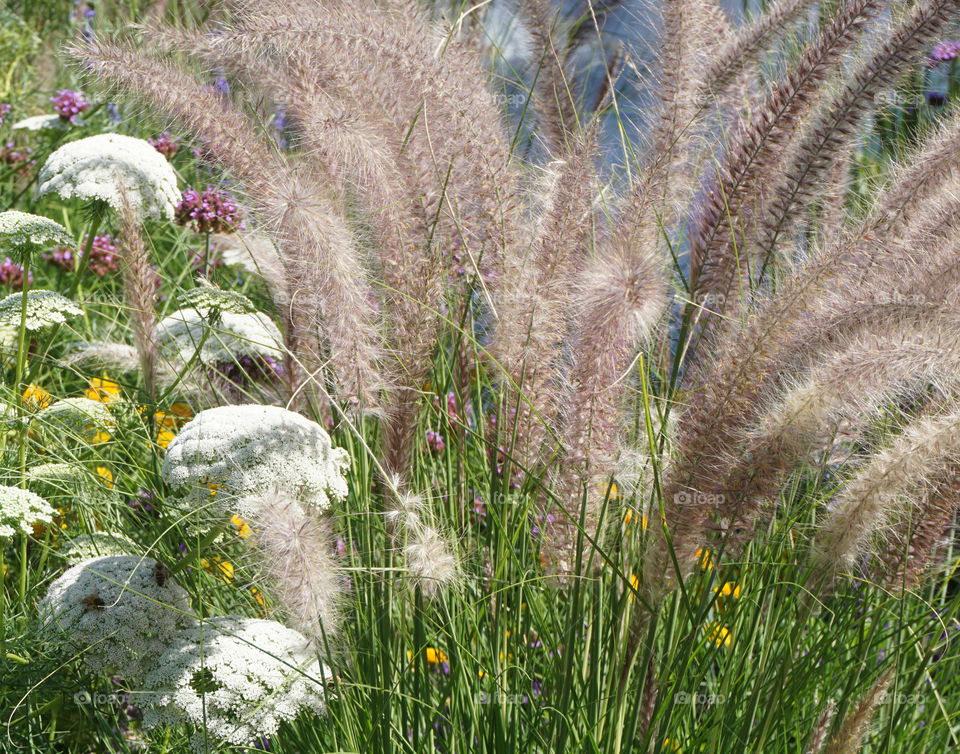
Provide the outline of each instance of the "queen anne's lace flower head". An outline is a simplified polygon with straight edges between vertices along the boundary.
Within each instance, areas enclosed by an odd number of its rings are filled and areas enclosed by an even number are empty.
[[[109,408],[104,403],[84,397],[73,397],[59,400],[43,410],[36,416],[36,421],[46,428],[61,430],[88,439],[92,439],[102,432],[112,429],[114,425],[114,420]]]
[[[80,535],[67,542],[57,553],[66,560],[72,563],[80,563],[95,558],[106,556],[118,556],[134,554],[140,549],[135,542],[120,534],[108,532],[95,532]]]
[[[184,308],[191,308],[203,311],[217,309],[221,311],[242,314],[255,312],[256,308],[250,299],[239,292],[221,289],[208,285],[202,285],[187,291],[179,297],[179,303]]]
[[[38,495],[28,490],[16,487],[0,486],[0,537],[9,537],[18,531],[29,534],[32,530],[32,524],[37,522],[50,523],[56,512],[45,500]]]
[[[81,315],[82,311],[73,301],[53,291],[41,289],[27,291],[27,300],[25,329],[33,333],[49,327],[66,323],[67,318]],[[16,327],[20,325],[23,291],[5,297],[0,302],[0,325]]]
[[[57,500],[58,498],[83,496],[87,487],[87,472],[81,465],[59,462],[38,465],[27,470],[25,475],[26,483],[29,488],[50,500]]]
[[[13,130],[41,131],[46,130],[67,130],[71,124],[67,121],[63,120],[58,114],[44,114],[23,119],[12,125]]]
[[[62,225],[48,218],[15,210],[0,212],[0,250],[20,256],[25,248],[46,248],[52,246],[73,244],[73,239]]]
[[[151,692],[143,720],[146,727],[175,726],[186,721],[228,743],[243,746],[276,733],[281,722],[291,720],[304,711],[322,714],[325,710],[323,685],[327,673],[307,647],[306,639],[299,633],[273,621],[224,615],[181,631],[146,676],[144,688]],[[204,735],[199,731],[192,740],[195,750],[204,751]]]
[[[178,493],[196,500],[209,501],[212,490],[218,490],[213,502],[222,497],[240,499],[233,507],[244,511],[244,499],[279,490],[320,510],[328,508],[333,501],[343,499],[347,493],[345,472],[349,466],[349,457],[345,450],[333,447],[329,436],[320,425],[296,413],[274,406],[243,405],[218,407],[202,411],[183,427],[167,449],[162,470],[164,481]],[[230,510],[229,504],[224,504],[224,512]]]
[[[190,308],[183,308],[160,321],[156,327],[155,338],[166,358],[188,362],[193,358],[198,348],[200,362],[207,365],[231,363],[243,356],[282,359],[282,336],[275,324],[264,313]]]
[[[180,198],[176,174],[169,162],[146,141],[120,134],[106,133],[85,138],[63,145],[50,155],[39,174],[38,195],[55,192],[65,199],[102,200],[119,212],[122,208],[122,190],[126,190],[126,196],[135,212],[158,219],[170,219]]]
[[[71,652],[82,651],[86,665],[94,672],[116,672],[128,681],[140,679],[179,629],[191,623],[188,595],[174,580],[163,565],[151,559],[129,555],[94,557],[70,568],[51,584],[38,609],[51,639]]]

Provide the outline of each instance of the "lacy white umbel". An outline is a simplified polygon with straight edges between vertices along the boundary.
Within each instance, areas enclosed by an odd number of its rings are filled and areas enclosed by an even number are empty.
[[[49,290],[37,289],[27,292],[27,301],[25,327],[27,331],[33,332],[57,325],[65,324],[68,318],[81,315],[82,311],[74,302],[58,293]],[[19,327],[24,293],[18,292],[5,297],[0,302],[0,325]]]
[[[122,209],[122,193],[124,189],[132,209],[141,217],[152,217],[158,219],[172,219],[175,208],[180,198],[175,171],[166,159],[147,141],[119,134],[109,133],[92,136],[65,144],[52,153],[40,170],[38,195],[55,192],[65,199],[103,200],[118,212]]]
[[[323,683],[326,671],[307,647],[307,640],[299,633],[273,621],[224,615],[180,631],[146,677],[144,687],[150,693],[143,720],[146,727],[174,726],[186,721],[224,741],[241,747],[276,733],[281,722],[294,719],[302,710],[320,714],[325,711]],[[204,734],[199,730],[191,741],[197,751],[204,751]]]
[[[166,358],[188,363],[198,350],[200,362],[207,365],[232,363],[242,357],[261,357],[279,360],[283,357],[282,336],[278,328],[265,314],[257,312],[240,313],[223,309],[212,315],[210,309],[185,308],[178,310],[159,322],[155,331],[155,338]]]
[[[56,512],[45,500],[38,495],[25,489],[7,486],[0,486],[0,537],[10,537],[18,531],[25,533],[31,533],[33,523],[50,523]]]
[[[276,490],[280,490],[320,511],[328,508],[333,501],[343,499],[347,493],[345,473],[349,466],[349,457],[345,450],[333,447],[329,436],[320,425],[298,414],[278,407],[260,405],[221,406],[202,411],[184,426],[167,448],[162,471],[164,481],[175,491],[206,503],[211,502],[211,491],[217,491],[213,501],[218,508],[218,497],[232,498],[223,510],[243,509],[243,499]]]
[[[20,257],[25,248],[46,248],[52,246],[72,246],[73,239],[62,225],[48,218],[15,210],[0,212],[0,252],[13,256]]]
[[[149,558],[123,555],[92,558],[73,566],[51,584],[38,609],[51,639],[59,647],[73,653],[82,652],[85,663],[94,672],[112,672],[129,681],[140,679],[179,629],[190,624],[192,620],[187,593],[177,585],[164,566]]]

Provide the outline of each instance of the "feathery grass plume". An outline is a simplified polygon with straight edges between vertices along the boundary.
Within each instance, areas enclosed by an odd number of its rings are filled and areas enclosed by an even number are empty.
[[[917,498],[917,487],[923,487],[923,481],[947,472],[960,461],[960,440],[958,436],[960,409],[954,404],[941,414],[916,420],[887,448],[875,454],[866,466],[852,479],[846,483],[832,504],[829,515],[821,526],[812,556],[815,569],[830,575],[852,566],[874,535],[886,521],[891,520],[902,497]],[[939,523],[943,516],[936,516]]]
[[[881,676],[860,701],[857,706],[844,720],[837,733],[830,741],[824,750],[825,754],[854,754],[859,751],[866,736],[876,707],[884,701],[885,694],[893,676],[895,668],[891,667]]]
[[[621,422],[631,371],[637,351],[662,316],[668,304],[662,262],[657,252],[658,226],[650,221],[654,206],[642,188],[635,189],[633,201],[607,241],[597,248],[578,276],[573,306],[575,331],[571,339],[573,360],[567,379],[561,434],[563,455],[557,489],[565,512],[544,529],[544,553],[553,570],[568,572],[575,568],[574,562],[582,502],[584,506],[584,533],[591,538],[597,532],[598,518],[604,501],[608,496],[606,483],[615,467],[621,440]]]
[[[354,247],[354,235],[335,211],[321,177],[305,165],[288,165],[255,136],[245,115],[190,74],[172,64],[151,59],[125,43],[106,42],[98,38],[71,47],[72,57],[85,63],[93,74],[135,96],[146,98],[197,136],[212,156],[245,185],[266,228],[273,233],[282,249],[291,283],[290,310],[286,313],[288,345],[311,370],[319,368],[316,331],[322,319],[324,335],[330,349],[332,366],[345,400],[361,399],[366,406],[376,407],[379,347],[367,278]],[[300,374],[297,362],[291,364],[291,371]]]
[[[131,316],[133,335],[147,394],[152,403],[156,397],[156,348],[153,336],[157,323],[153,305],[155,294],[155,274],[151,267],[149,254],[146,247],[137,215],[127,200],[126,193],[122,190],[120,220],[120,229],[122,240],[121,264],[125,301]]]
[[[754,212],[763,188],[799,137],[801,127],[821,91],[822,85],[844,53],[855,43],[866,24],[881,5],[880,0],[850,0],[828,24],[781,83],[767,94],[749,121],[742,121],[724,160],[718,167],[707,193],[707,204],[697,219],[690,243],[690,287],[695,301],[708,296],[717,314],[738,310],[737,301],[749,293],[753,265],[746,242],[754,222]]]
[[[868,106],[877,93],[893,85],[911,62],[926,49],[929,41],[960,7],[958,0],[927,0],[914,6],[889,37],[883,40],[841,89],[824,108],[800,143],[781,179],[772,191],[757,229],[755,238],[762,261],[771,257],[793,227],[798,217],[797,205],[808,201],[836,157],[851,140],[857,127],[871,110]]]
[[[701,94],[707,97],[720,97],[725,89],[737,79],[739,73],[751,63],[754,58],[763,52],[770,39],[781,32],[799,15],[812,4],[809,0],[778,0],[758,16],[736,31],[734,35],[722,45],[715,55],[702,78],[703,83]]]
[[[540,212],[532,240],[522,252],[505,256],[503,274],[493,288],[494,312],[498,323],[493,332],[488,351],[496,363],[507,417],[515,410],[515,415],[503,429],[505,436],[517,438],[508,451],[522,469],[535,469],[540,459],[548,433],[557,431],[555,418],[560,406],[561,350],[566,333],[575,277],[585,264],[596,221],[593,208],[597,177],[595,171],[596,148],[592,132],[577,138],[576,148],[563,159],[547,166]]]
[[[569,40],[569,35],[559,33],[560,13],[552,5],[550,0],[526,0],[523,5],[523,12],[532,38],[537,66],[532,93],[537,112],[539,131],[547,147],[548,154],[555,156],[564,152],[569,136],[577,130],[577,120],[576,95],[573,82],[565,70],[570,49],[568,43],[558,44],[558,38]]]
[[[660,107],[654,123],[649,154],[650,168],[658,177],[651,182],[661,191],[659,220],[669,229],[683,213],[682,203],[689,198],[695,180],[696,156],[700,148],[701,134],[695,123],[702,111],[700,102],[690,94],[703,88],[702,76],[712,56],[723,43],[726,24],[720,21],[722,14],[710,0],[668,0],[662,4],[662,31],[660,41],[658,88]]]
[[[272,491],[245,501],[244,508],[248,511],[247,518],[254,532],[254,545],[264,573],[272,586],[271,593],[287,617],[287,623],[322,648],[324,638],[336,635],[339,626],[338,603],[342,590],[342,578],[337,569],[329,520],[280,491]]]
[[[825,744],[833,718],[835,711],[836,704],[832,699],[827,702],[815,728],[806,749],[806,754],[820,754]]]

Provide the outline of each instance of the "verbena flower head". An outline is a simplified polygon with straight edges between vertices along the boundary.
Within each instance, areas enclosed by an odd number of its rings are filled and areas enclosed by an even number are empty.
[[[69,128],[69,123],[60,118],[59,114],[45,114],[43,115],[33,116],[20,120],[11,127],[15,130],[40,131],[49,130],[65,130]]]
[[[170,132],[168,131],[160,134],[156,137],[147,140],[158,152],[168,159],[172,158],[179,149],[179,144],[177,140],[171,136]]]
[[[277,327],[265,314],[257,312],[239,313],[232,311],[222,311],[215,313],[208,309],[185,308],[177,311],[160,321],[156,327],[155,336],[161,350],[168,358],[189,362],[200,346],[199,360],[206,365],[229,363],[242,357],[270,357],[276,359],[282,358],[282,336]]]
[[[68,318],[81,315],[82,311],[73,301],[53,291],[41,289],[21,293],[14,293],[0,300],[0,325],[19,326],[23,296],[27,295],[26,322],[25,327],[27,331],[36,332],[52,326],[65,324]]]
[[[34,164],[31,158],[33,150],[30,148],[18,148],[14,140],[11,140],[0,146],[0,163],[13,167],[20,166],[17,174],[24,175],[29,175],[29,166]]]
[[[94,557],[73,566],[51,584],[38,609],[50,638],[71,653],[82,650],[85,664],[94,672],[116,672],[129,681],[140,679],[179,629],[192,623],[188,595],[174,580],[163,565],[152,559],[129,555]]]
[[[0,285],[6,285],[12,288],[23,288],[23,269],[22,265],[15,263],[7,256],[2,263],[0,261]],[[28,272],[28,281],[32,283],[32,273]]]
[[[117,211],[122,209],[122,189],[133,208],[141,217],[149,216],[158,219],[171,219],[179,197],[176,172],[165,158],[145,140],[113,133],[105,133],[71,142],[60,147],[51,155],[40,170],[38,195],[55,192],[65,199],[73,198],[104,201]]]
[[[77,91],[67,89],[57,90],[56,96],[50,98],[59,117],[63,120],[71,124],[75,124],[78,115],[83,112],[89,109],[90,104],[83,94]]]
[[[202,411],[183,427],[167,449],[162,472],[165,482],[179,494],[210,501],[211,484],[221,491],[216,494],[241,499],[232,506],[242,511],[244,507],[242,499],[279,490],[322,511],[348,494],[345,473],[349,466],[349,457],[345,450],[333,447],[329,436],[320,425],[296,413],[275,406],[242,405],[220,407]]]
[[[51,246],[72,244],[73,239],[62,225],[48,218],[15,210],[0,212],[0,250],[13,254],[19,258],[25,250],[36,248],[46,248]]]
[[[928,59],[930,67],[936,67],[939,63],[952,61],[960,55],[960,41],[954,40],[946,40],[935,45]]]
[[[212,233],[231,232],[246,227],[240,209],[232,195],[224,189],[208,185],[202,194],[192,187],[184,191],[176,209],[175,220],[178,224],[191,227],[196,233]]]
[[[196,751],[205,751],[203,730],[223,741],[242,747],[276,733],[281,723],[295,718],[304,711],[322,715],[325,711],[323,684],[328,673],[307,647],[307,641],[301,634],[274,621],[231,616],[213,618],[202,626],[193,626],[180,631],[146,676],[144,688],[153,691],[143,719],[145,727],[174,726],[187,722],[200,729],[191,740]]]
[[[108,273],[116,271],[119,267],[119,258],[118,249],[114,237],[108,234],[96,235],[91,245],[91,249],[89,269],[100,277],[105,277]],[[83,249],[76,251],[68,247],[61,247],[44,256],[46,261],[69,272],[74,272],[76,260],[81,259],[83,255]],[[86,235],[84,239],[84,247],[90,237]]]
[[[45,500],[35,493],[22,488],[7,486],[0,486],[0,537],[10,537],[17,532],[28,533],[32,532],[32,525],[37,522],[51,523],[56,512]]]

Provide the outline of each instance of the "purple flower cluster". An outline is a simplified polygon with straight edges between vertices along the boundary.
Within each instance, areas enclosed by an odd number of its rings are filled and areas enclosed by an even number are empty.
[[[442,435],[439,433],[432,430],[427,430],[425,434],[427,443],[431,451],[438,454],[444,451],[445,447],[445,443]]]
[[[960,53],[960,41],[954,40],[949,40],[936,44],[929,56],[928,61],[930,67],[935,67],[942,62],[949,62],[957,58]]]
[[[159,516],[158,503],[155,490],[151,490],[139,489],[135,496],[127,501],[127,505],[135,512],[141,514]]]
[[[193,188],[188,189],[182,193],[182,198],[176,209],[175,222],[183,226],[189,226],[197,233],[231,232],[245,227],[238,204],[229,192],[220,188],[208,185],[202,193]]]
[[[20,264],[14,263],[8,256],[0,265],[0,285],[4,285],[16,289],[22,288],[23,284],[23,268]],[[28,273],[28,283],[32,283],[32,273]]]
[[[95,236],[91,248],[91,256],[89,268],[100,277],[105,277],[108,273],[116,271],[119,266],[119,257],[115,239],[109,234]],[[82,258],[82,250],[76,252],[66,247],[60,247],[42,257],[49,263],[70,272],[75,269],[75,261]],[[85,245],[89,236],[85,236],[84,245]]]
[[[10,113],[11,109],[11,105],[7,103],[0,103],[0,124],[4,123],[4,117]]]
[[[179,142],[171,135],[169,131],[166,131],[153,138],[147,140],[156,150],[169,160],[176,154],[179,148]]]
[[[29,164],[33,164],[31,160],[32,149],[28,148],[18,149],[13,141],[9,141],[4,145],[0,146],[0,163],[13,167],[19,165],[22,167],[17,172],[22,174],[29,173]]]
[[[56,91],[56,96],[49,98],[58,114],[61,119],[75,125],[77,116],[81,113],[89,109],[90,104],[83,94],[77,91],[66,89]]]
[[[243,385],[253,382],[267,382],[283,376],[283,365],[274,358],[267,356],[258,356],[254,357],[242,356],[235,362],[229,362],[221,366],[220,370],[224,376],[236,385]]]

